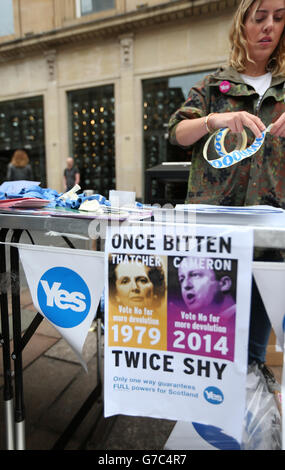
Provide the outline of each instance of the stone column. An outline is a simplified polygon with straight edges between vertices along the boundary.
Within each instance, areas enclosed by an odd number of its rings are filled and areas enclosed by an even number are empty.
[[[47,86],[44,101],[45,131],[46,164],[47,182],[47,186],[60,192],[62,188],[62,170],[60,148],[60,116],[57,81],[57,75],[56,50],[47,50],[44,54],[47,72]]]
[[[120,78],[116,93],[116,165],[117,185],[117,189],[123,190],[136,191],[138,197],[140,195],[141,187],[140,167],[141,163],[140,152],[136,147],[135,135],[136,121],[136,115],[141,111],[135,107],[135,84],[133,62],[133,34],[120,36]]]

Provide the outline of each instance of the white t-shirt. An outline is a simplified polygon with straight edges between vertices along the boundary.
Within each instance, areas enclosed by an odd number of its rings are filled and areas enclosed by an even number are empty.
[[[245,83],[250,84],[248,85],[252,85],[261,98],[270,86],[271,84],[272,76],[271,72],[269,72],[265,74],[260,76],[254,77],[243,74],[241,74],[241,76]]]

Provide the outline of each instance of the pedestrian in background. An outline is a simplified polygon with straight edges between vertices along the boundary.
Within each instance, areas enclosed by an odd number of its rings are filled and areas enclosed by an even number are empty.
[[[79,184],[80,182],[80,174],[79,169],[75,166],[74,165],[74,159],[70,157],[66,159],[66,167],[64,171],[64,183],[65,191],[68,191],[74,187],[74,185]]]
[[[33,181],[33,173],[32,168],[29,162],[29,158],[26,151],[22,150],[17,150],[13,153],[10,164],[8,165],[6,179],[8,181],[13,181],[26,180]]]

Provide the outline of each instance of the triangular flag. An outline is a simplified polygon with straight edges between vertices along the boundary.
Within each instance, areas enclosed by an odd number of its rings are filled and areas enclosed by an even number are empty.
[[[92,251],[45,246],[18,244],[19,252],[35,308],[57,329],[75,352],[86,371],[87,367],[82,357],[82,349],[91,324],[95,317],[104,286],[104,253]]]
[[[253,274],[266,310],[276,335],[278,344],[282,348],[284,347],[283,320],[285,312],[285,263],[281,262],[253,262]]]

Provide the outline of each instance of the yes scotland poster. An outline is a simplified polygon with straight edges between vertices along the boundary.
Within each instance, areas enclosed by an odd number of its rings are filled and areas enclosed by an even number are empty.
[[[163,227],[144,226],[129,227],[110,227],[107,234],[105,260],[105,371],[104,385],[105,416],[122,414],[188,421],[217,427],[237,442],[241,442],[246,390],[247,353],[252,267],[253,233],[250,229],[238,229],[234,227],[194,226],[167,226],[167,234]]]

